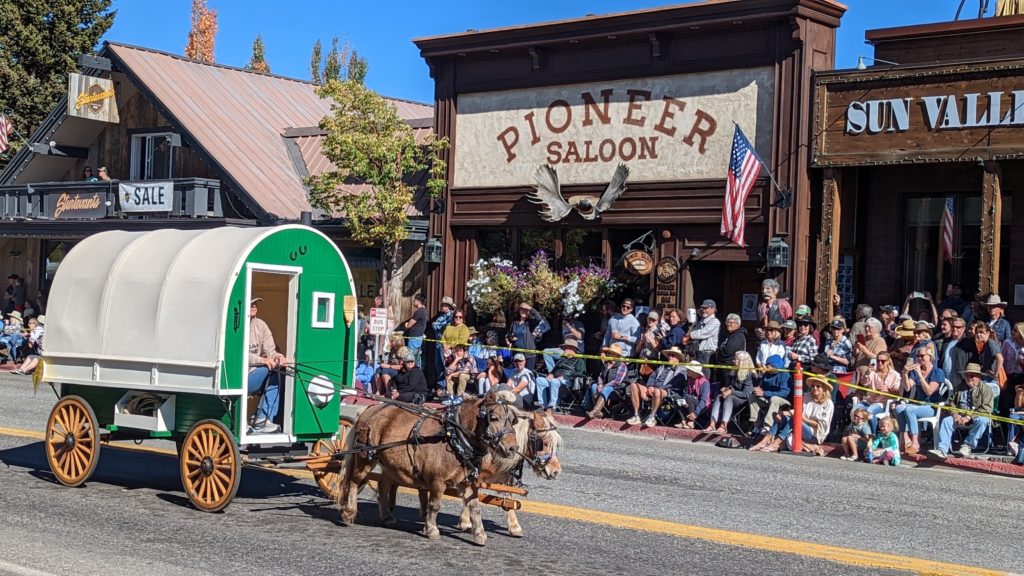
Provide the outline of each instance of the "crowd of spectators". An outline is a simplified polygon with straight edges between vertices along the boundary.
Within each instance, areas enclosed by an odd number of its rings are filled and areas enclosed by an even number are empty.
[[[809,305],[793,305],[780,295],[777,282],[765,280],[754,332],[748,334],[739,315],[728,312],[720,322],[717,302],[706,298],[696,310],[649,309],[628,298],[603,304],[600,326],[590,335],[579,317],[560,318],[558,346],[540,346],[553,325],[528,303],[521,303],[508,326],[489,324],[482,334],[465,324],[466,314],[449,298],[442,299],[440,311],[430,323],[437,346],[431,386],[419,392],[423,400],[434,398],[448,402],[500,386],[516,391],[523,405],[550,412],[575,410],[587,418],[621,417],[630,425],[698,428],[709,434],[741,433],[752,438],[749,449],[775,451],[792,446],[792,434],[801,433],[807,450],[816,453],[827,439],[842,441],[846,458],[898,465],[901,454],[918,453],[928,438],[938,438],[931,451],[936,457],[947,458],[959,433],[959,455],[970,455],[974,449],[1004,447],[1012,455],[1018,454],[1020,427],[993,424],[990,413],[1024,421],[1024,322],[1012,326],[1005,317],[1006,303],[995,293],[970,303],[962,299],[957,285],[949,285],[945,299],[936,304],[927,292],[911,292],[901,307],[857,305],[851,325],[841,314],[826,315],[827,323],[820,327]],[[406,393],[395,379],[409,371],[408,357],[422,375],[420,350],[429,320],[419,298],[414,313],[377,358],[367,358],[360,379],[367,390],[394,397]],[[797,364],[810,373],[802,414],[792,413],[793,369]],[[581,356],[588,344],[601,361],[588,364]],[[978,412],[969,416],[950,408]]]
[[[10,372],[20,374],[31,373],[36,367],[42,355],[44,338],[45,320],[41,304],[44,300],[39,294],[34,302],[28,299],[24,280],[17,274],[10,274],[4,296],[2,312],[2,328],[0,328],[0,363],[16,365]]]

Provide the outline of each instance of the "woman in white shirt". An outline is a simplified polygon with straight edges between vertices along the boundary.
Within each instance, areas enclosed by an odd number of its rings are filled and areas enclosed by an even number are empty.
[[[781,327],[779,323],[775,321],[769,321],[765,329],[765,339],[760,342],[755,360],[756,366],[762,368],[766,366],[766,362],[769,357],[778,355],[784,359],[788,357],[787,350],[785,344],[781,338]],[[787,360],[784,367],[788,367],[788,362]]]

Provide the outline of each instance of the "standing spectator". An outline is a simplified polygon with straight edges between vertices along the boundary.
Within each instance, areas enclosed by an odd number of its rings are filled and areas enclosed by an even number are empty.
[[[682,310],[677,308],[671,308],[666,313],[669,328],[663,341],[663,346],[665,349],[674,348],[682,348],[683,344],[683,340],[686,334],[686,328],[684,314]]]
[[[405,343],[411,354],[415,355],[417,367],[422,370],[422,364],[421,351],[423,344],[427,323],[428,317],[424,304],[424,297],[417,293],[413,298],[413,302],[414,310],[411,317],[403,323],[404,334],[406,339]],[[437,368],[441,370],[442,365]]]
[[[884,305],[879,309],[881,310],[879,319],[882,324],[882,331],[881,335],[890,347],[898,337],[896,333],[896,329],[897,307],[893,305]]]
[[[705,366],[705,375],[710,378],[711,370],[708,366],[713,353],[718,349],[718,341],[721,324],[715,315],[716,311],[716,304],[714,300],[705,299],[700,307],[698,320],[687,335],[684,340],[687,347],[686,351],[696,358],[698,362]]]
[[[576,378],[582,375],[580,371],[580,359],[576,355],[579,344],[575,339],[567,339],[562,344],[562,354],[551,371],[545,376],[537,376],[536,381],[536,395],[539,406],[550,416],[558,405],[560,389],[564,386],[571,385]]]
[[[509,325],[506,339],[510,347],[527,351],[522,352],[526,358],[526,365],[532,372],[535,368],[536,360],[535,354],[537,338],[537,330],[542,323],[546,324],[542,316],[530,304],[523,302],[518,309],[518,317]]]
[[[734,357],[734,364],[738,369],[729,371],[719,393],[715,398],[711,413],[711,419],[708,426],[703,432],[707,433],[726,434],[728,425],[734,411],[748,402],[753,391],[754,364],[748,353],[744,351],[738,351]]]
[[[109,182],[111,179],[108,173],[108,170],[106,166],[101,166],[98,170],[98,181],[105,181]]]
[[[991,294],[986,301],[985,304],[989,314],[989,319],[988,324],[992,331],[1001,343],[1012,338],[1012,327],[1009,321],[1005,317],[1005,309],[1008,303],[1001,300],[998,294]]]
[[[600,311],[601,312],[599,328],[593,336],[601,348],[603,347],[609,333],[608,328],[610,320],[615,314],[617,309],[616,303],[611,300],[606,300],[601,304]]]
[[[745,350],[747,346],[746,329],[741,326],[741,319],[739,315],[735,314],[730,314],[726,317],[725,326],[725,332],[719,334],[719,345],[712,359],[716,364],[727,366],[733,365],[735,355],[737,351]],[[718,382],[723,382],[726,376],[724,369],[718,369],[715,380]]]
[[[796,317],[797,331],[797,335],[796,339],[790,348],[789,356],[790,364],[798,362],[805,366],[810,365],[817,353],[817,342],[812,333],[817,327],[815,320],[810,315],[805,315]]]
[[[470,337],[470,329],[465,323],[465,313],[461,310],[455,310],[451,318],[451,322],[443,329],[442,338],[443,346],[442,346],[444,357],[446,358],[451,354],[451,350],[455,345],[464,344],[468,344]]]
[[[626,423],[632,425],[641,425],[640,412],[641,402],[649,400],[650,412],[643,422],[643,427],[652,427],[656,425],[656,420],[655,416],[663,401],[667,396],[669,389],[681,387],[682,383],[686,377],[686,369],[681,363],[683,359],[683,353],[677,349],[670,349],[664,353],[668,360],[668,364],[658,366],[657,370],[651,374],[645,383],[639,381],[629,384],[629,391],[634,414]]]
[[[626,298],[621,302],[620,312],[612,316],[608,322],[608,326],[603,343],[604,349],[617,343],[624,345],[625,355],[630,356],[634,350],[641,331],[641,328],[637,319],[633,314],[635,304],[632,299]]]
[[[895,409],[899,428],[905,432],[905,453],[916,454],[920,451],[918,418],[930,418],[935,415],[935,409],[931,406],[942,401],[940,389],[946,377],[942,370],[934,365],[934,356],[931,347],[925,347],[918,352],[916,359],[910,357],[904,367],[903,372],[904,391],[911,393],[910,397],[927,403],[927,405],[909,404],[902,404]]]
[[[767,358],[765,362],[766,371],[761,381],[753,389],[753,395],[750,401],[750,421],[755,427],[762,409],[766,410],[763,420],[761,434],[766,434],[777,412],[785,406],[790,404],[788,398],[791,391],[791,374],[781,371],[784,366],[784,361],[782,355],[772,355]]]
[[[770,322],[774,322],[779,325],[786,320],[793,318],[793,310],[791,304],[785,299],[779,298],[780,287],[777,281],[769,278],[762,281],[761,290],[761,301],[758,307],[758,325],[757,334],[759,338],[764,338],[764,331]]]
[[[841,319],[835,319],[830,323],[829,327],[831,335],[822,352],[829,358],[831,372],[837,375],[840,380],[849,381],[843,377],[850,374],[853,362],[852,346],[849,339],[845,335],[845,325]]]
[[[604,365],[603,369],[596,382],[591,385],[587,392],[583,401],[583,406],[592,405],[592,409],[587,412],[587,418],[599,418],[608,399],[614,390],[624,385],[628,369],[622,358],[626,355],[623,343],[616,342],[609,346],[602,348],[601,354]]]
[[[780,325],[774,321],[769,321],[765,329],[765,339],[760,342],[755,359],[755,365],[761,368],[765,367],[769,357],[778,356],[783,359],[785,358],[787,353],[786,346],[781,339],[781,334]]]
[[[912,320],[905,318],[895,330],[897,338],[890,346],[889,350],[892,361],[895,368],[902,372],[904,366],[911,357],[911,352],[915,343],[915,336],[914,332],[915,324]]]
[[[1014,384],[1024,376],[1024,322],[1019,322],[1013,326],[1011,337],[1003,342],[1002,352],[1004,373],[1007,375],[1007,383]]]
[[[661,327],[659,313],[655,310],[650,310],[645,321],[646,326],[643,329],[642,334],[638,340],[634,352],[636,357],[642,360],[657,360],[662,347],[662,343],[664,339],[664,332]],[[655,370],[655,366],[644,363],[639,365],[639,372],[641,376],[645,378],[651,376]]]
[[[911,307],[915,300],[924,300],[923,308],[917,314],[916,320],[924,320],[933,324],[938,321],[938,312],[930,292],[926,291],[920,292],[915,291],[908,294],[904,302],[902,313],[905,315],[911,315]]]
[[[962,286],[958,283],[950,283],[946,285],[945,294],[945,298],[938,304],[937,308],[940,313],[946,310],[953,310],[959,316],[961,316],[967,304],[962,298]]]
[[[7,301],[4,306],[3,313],[8,314],[13,311],[24,312],[25,308],[26,294],[26,289],[21,278],[18,274],[10,274],[8,277],[9,285],[6,291],[6,295]]]
[[[969,426],[970,430],[957,453],[961,456],[969,457],[973,449],[976,449],[981,437],[991,426],[991,415],[994,409],[994,396],[991,389],[982,383],[982,367],[974,363],[969,363],[962,374],[968,390],[958,395],[957,407],[965,410],[983,415],[953,413],[942,418],[939,427],[939,437],[938,446],[931,453],[941,459],[945,459],[950,451],[954,426]]]
[[[791,319],[792,320],[786,320],[782,325],[782,341],[786,348],[791,348],[797,337],[797,326],[795,321]],[[788,351],[784,358],[788,358]]]
[[[966,333],[966,324],[962,318],[957,317],[950,321],[950,334],[940,344],[937,349],[936,362],[943,370],[952,383],[954,389],[962,388],[963,384],[960,380],[959,372],[966,366],[969,353],[967,344],[962,344]]]
[[[1002,387],[997,381],[999,372],[1003,366],[1002,348],[996,341],[989,326],[983,320],[978,320],[972,325],[973,339],[969,348],[968,362],[979,364],[986,375],[982,378],[984,383],[992,388],[994,395],[999,395]]]
[[[863,335],[857,338],[853,354],[854,361],[853,366],[858,380],[862,379],[881,353],[887,352],[887,346],[882,334],[883,327],[881,322],[874,318],[869,318],[864,321]]]
[[[81,180],[84,181],[97,181],[97,178],[94,176],[92,167],[87,165],[83,168]]]
[[[832,384],[821,376],[812,376],[807,379],[811,397],[805,400],[800,423],[800,430],[804,450],[820,456],[824,454],[820,446],[825,440],[830,429],[834,408],[831,398]],[[779,414],[768,432],[751,450],[759,451],[776,452],[780,450],[784,441],[792,447],[792,435],[794,431],[794,416],[792,407],[785,407]]]
[[[899,394],[902,384],[902,380],[899,373],[893,368],[888,351],[882,351],[877,355],[874,366],[869,366],[860,381],[861,386],[870,390],[854,408],[866,410],[870,417],[872,431],[877,430],[877,415],[886,411],[886,403],[892,398],[884,394],[895,395]]]
[[[451,346],[455,343],[441,342],[436,342],[444,339],[445,331],[452,321],[454,314],[454,300],[450,297],[446,296],[441,299],[439,312],[430,321],[430,335],[432,342],[426,344],[424,351],[434,350],[434,367],[438,376],[437,381],[438,386],[442,386],[445,379],[444,368],[452,353]]]
[[[873,314],[873,310],[872,307],[866,304],[859,304],[856,309],[855,314],[855,321],[851,328],[849,335],[851,342],[857,341],[863,336],[867,319],[872,318]]]
[[[685,404],[681,407],[685,417],[674,426],[678,428],[694,429],[697,418],[711,407],[710,390],[710,383],[704,376],[702,368],[699,362],[693,360],[685,365],[686,373],[686,379],[676,390],[682,398]],[[673,350],[682,357],[682,351],[678,349]]]
[[[914,323],[913,336],[913,345],[910,352],[910,356],[914,357],[919,350],[925,347],[935,348],[931,338],[932,334],[932,327],[927,321],[918,321]]]

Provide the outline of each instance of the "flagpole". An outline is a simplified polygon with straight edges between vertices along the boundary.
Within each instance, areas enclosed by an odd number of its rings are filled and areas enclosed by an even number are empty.
[[[945,242],[944,238],[945,228],[945,198],[943,198],[943,212],[940,218],[938,251],[937,274],[937,290],[933,293],[936,299],[941,299],[944,293],[942,289],[943,285],[945,255]]]

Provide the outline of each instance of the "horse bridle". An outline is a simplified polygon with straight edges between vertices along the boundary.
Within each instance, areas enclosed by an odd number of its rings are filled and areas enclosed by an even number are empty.
[[[542,468],[556,455],[554,450],[546,454],[541,453],[544,446],[544,440],[540,434],[554,431],[558,429],[554,426],[538,429],[531,427],[528,438],[528,454],[520,454],[531,463],[531,466]]]
[[[502,439],[507,435],[512,434],[516,434],[514,428],[510,425],[513,415],[506,402],[498,400],[495,405],[504,407],[504,420],[500,431],[494,432],[489,431],[490,426],[489,417],[490,409],[482,404],[478,414],[478,426],[483,425],[484,431],[480,438],[492,449],[498,450]]]

